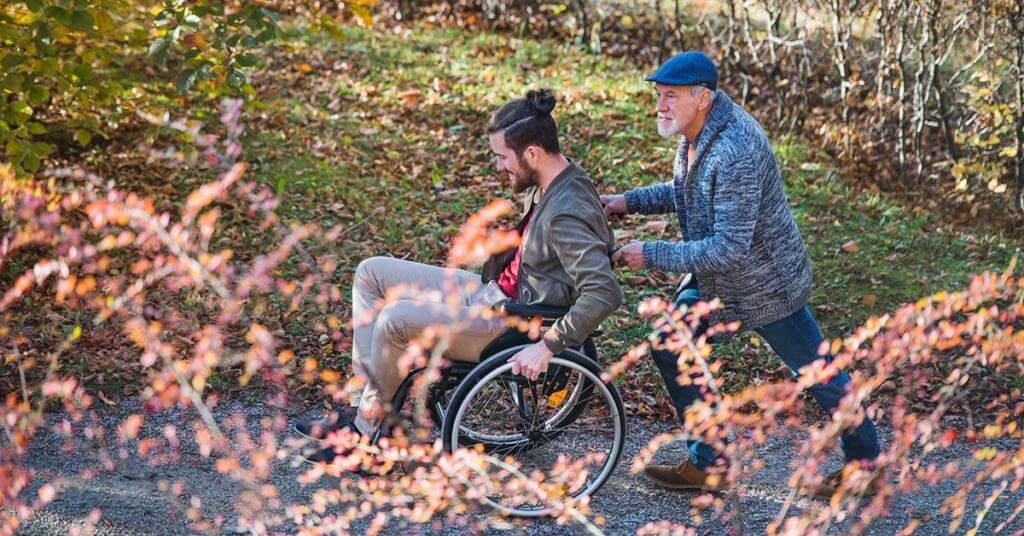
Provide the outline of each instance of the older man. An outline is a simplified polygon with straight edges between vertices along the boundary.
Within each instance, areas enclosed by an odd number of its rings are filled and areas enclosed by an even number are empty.
[[[660,66],[647,80],[654,83],[657,96],[657,125],[660,136],[680,139],[672,181],[602,198],[607,215],[676,213],[685,239],[681,241],[631,242],[616,253],[615,259],[635,270],[645,267],[694,275],[676,297],[676,308],[717,297],[724,303],[723,309],[713,313],[704,326],[740,320],[742,330],[756,330],[794,373],[817,359],[831,360],[831,356],[817,354],[822,338],[817,323],[806,305],[812,283],[809,257],[787,203],[778,166],[762,128],[755,119],[717,87],[717,71],[710,59],[701,52],[691,51],[677,55]],[[689,441],[690,458],[675,466],[649,466],[644,470],[657,484],[676,489],[722,489],[729,484],[720,478],[709,479],[708,469],[721,461],[717,453],[706,443]],[[703,396],[700,387],[678,384],[677,355],[661,350],[652,352],[681,420],[687,407]],[[866,416],[858,426],[843,433],[842,444],[847,462],[872,461],[880,454],[874,425]],[[837,408],[851,381],[845,371],[809,390],[819,404],[830,412]],[[813,494],[828,498],[842,482],[843,471],[836,471]]]

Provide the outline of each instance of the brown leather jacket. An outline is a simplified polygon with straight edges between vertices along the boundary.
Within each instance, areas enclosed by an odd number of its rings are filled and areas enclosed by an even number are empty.
[[[570,165],[552,181],[540,199],[522,240],[522,254],[517,283],[519,302],[530,305],[570,306],[568,313],[554,323],[543,336],[547,345],[555,354],[566,348],[579,346],[598,325],[623,302],[623,296],[610,261],[610,254],[614,246],[614,239],[593,183],[582,168],[570,161]],[[514,249],[491,257],[483,266],[482,278],[485,283],[496,279],[515,254]],[[535,195],[535,188],[527,192],[524,215],[529,214]],[[516,227],[522,229],[523,221]]]

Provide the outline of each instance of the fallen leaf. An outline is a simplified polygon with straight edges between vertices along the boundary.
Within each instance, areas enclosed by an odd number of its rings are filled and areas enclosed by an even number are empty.
[[[873,294],[869,294],[862,297],[860,303],[865,306],[871,307],[876,303],[877,297]]]
[[[856,240],[852,240],[843,244],[841,247],[842,250],[848,253],[854,253],[859,250],[859,246]]]
[[[107,397],[102,391],[98,391],[98,396],[103,402],[109,406],[114,406],[116,402],[114,402]]]
[[[643,226],[643,230],[648,232],[657,233],[663,232],[667,227],[668,223],[664,221],[651,221]]]
[[[410,90],[399,93],[398,95],[402,100],[405,107],[409,109],[417,109],[419,106],[420,97],[421,93],[417,90]]]

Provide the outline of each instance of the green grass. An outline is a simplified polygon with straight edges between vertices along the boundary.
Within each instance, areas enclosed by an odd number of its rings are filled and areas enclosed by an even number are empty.
[[[337,282],[346,294],[355,265],[368,256],[384,254],[432,264],[443,263],[450,241],[467,218],[494,197],[513,197],[495,174],[483,130],[491,111],[530,88],[551,87],[561,95],[556,113],[565,152],[589,171],[601,191],[610,193],[669,179],[675,144],[657,137],[652,119],[652,88],[641,80],[648,66],[585,54],[572,46],[492,34],[428,29],[401,35],[347,28],[348,39],[341,44],[309,33],[265,62],[268,70],[254,80],[260,100],[249,101],[244,159],[253,165],[248,176],[280,195],[279,215],[288,223],[312,222],[327,228],[339,224],[346,230],[338,240],[310,253],[338,256]],[[962,289],[972,273],[1004,269],[1021,245],[1002,237],[942,226],[929,215],[910,212],[887,197],[855,190],[828,169],[828,161],[800,140],[769,133],[782,169],[786,191],[813,261],[815,288],[810,304],[827,338],[846,336],[867,319],[934,292]],[[311,307],[292,314],[275,296],[249,303],[254,318],[277,332],[282,346],[336,369],[348,363],[347,350],[327,350],[312,327],[325,316]],[[649,326],[635,313],[638,302],[651,295],[672,296],[676,274],[620,272],[628,302],[605,323],[600,347],[609,361],[647,337]],[[716,348],[728,390],[788,375],[783,366],[754,335],[744,334]],[[225,216],[226,226],[215,247],[232,248],[243,263],[273,248],[274,233],[259,230],[243,209]],[[127,389],[133,378],[112,352],[99,366],[93,349],[85,348],[70,371],[84,378],[102,369],[108,394]],[[656,396],[661,412],[668,408],[654,367],[646,363],[620,379],[628,397]],[[642,229],[648,219],[634,218],[614,224],[618,239],[673,239],[679,236],[674,216],[666,215],[667,229],[657,235]],[[160,201],[174,205],[206,178],[175,174],[163,177],[175,193]],[[46,324],[44,333],[54,340],[84,318]],[[30,258],[7,261],[1,275],[8,280],[28,268]],[[188,312],[204,309],[196,296],[167,296]],[[292,259],[279,268],[278,275],[298,277],[298,262]],[[234,385],[230,373],[209,381],[217,389]],[[298,77],[293,66],[301,62],[316,66],[310,74]],[[855,252],[843,250],[850,241],[858,244]],[[420,92],[412,103],[408,92]],[[106,341],[117,333],[96,337]]]
[[[252,135],[248,154],[259,154],[254,176],[283,195],[283,214],[291,220],[331,222],[323,207],[336,204],[354,221],[366,221],[346,237],[341,270],[349,274],[360,259],[373,254],[389,254],[423,262],[442,262],[449,241],[464,220],[493,196],[510,197],[506,187],[495,178],[482,129],[490,112],[507,100],[541,85],[553,88],[563,96],[556,111],[566,152],[589,171],[603,192],[613,192],[668,179],[675,145],[656,136],[652,119],[651,87],[642,81],[643,70],[625,61],[582,54],[571,47],[484,33],[426,30],[400,36],[349,29],[349,40],[342,44],[313,38],[295,53],[300,56],[342,58],[354,67],[300,99],[288,93],[266,99],[262,106],[283,115],[288,136]],[[828,162],[795,138],[773,137],[793,211],[809,249],[814,269],[815,288],[810,304],[828,339],[846,335],[868,318],[940,290],[963,288],[971,274],[1004,268],[1021,246],[999,236],[980,236],[961,229],[943,229],[926,214],[911,213],[885,196],[855,191],[828,169]],[[780,362],[749,333],[719,347],[716,354],[727,361],[724,373],[730,390],[786,374]],[[626,286],[627,303],[605,324],[604,354],[616,355],[643,339],[649,330],[634,312],[639,301],[650,295],[670,296],[675,286],[673,274],[652,274],[659,285]],[[616,225],[620,239],[656,237],[640,229],[646,220],[632,219]],[[301,135],[338,144],[334,153],[317,156]],[[663,217],[671,224],[658,238],[678,237],[674,216]],[[416,107],[410,107],[401,95],[413,89],[421,93]],[[324,109],[334,99],[340,99],[342,114]],[[651,380],[653,368],[644,364],[642,377]],[[856,251],[844,251],[843,244],[856,241]]]

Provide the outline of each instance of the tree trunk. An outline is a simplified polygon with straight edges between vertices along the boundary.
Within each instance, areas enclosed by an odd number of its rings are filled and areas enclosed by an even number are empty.
[[[1016,107],[1014,113],[1016,122],[1015,186],[1015,190],[1018,209],[1024,213],[1024,7],[1017,3],[1010,20],[1013,35],[1016,39],[1015,56],[1015,85]]]
[[[951,117],[950,108],[947,100],[948,96],[942,80],[942,75],[941,71],[936,71],[934,75],[934,87],[937,98],[939,116],[943,135],[946,145],[948,155],[951,160],[958,160],[960,157],[959,149],[955,141],[955,135],[951,121]]]

